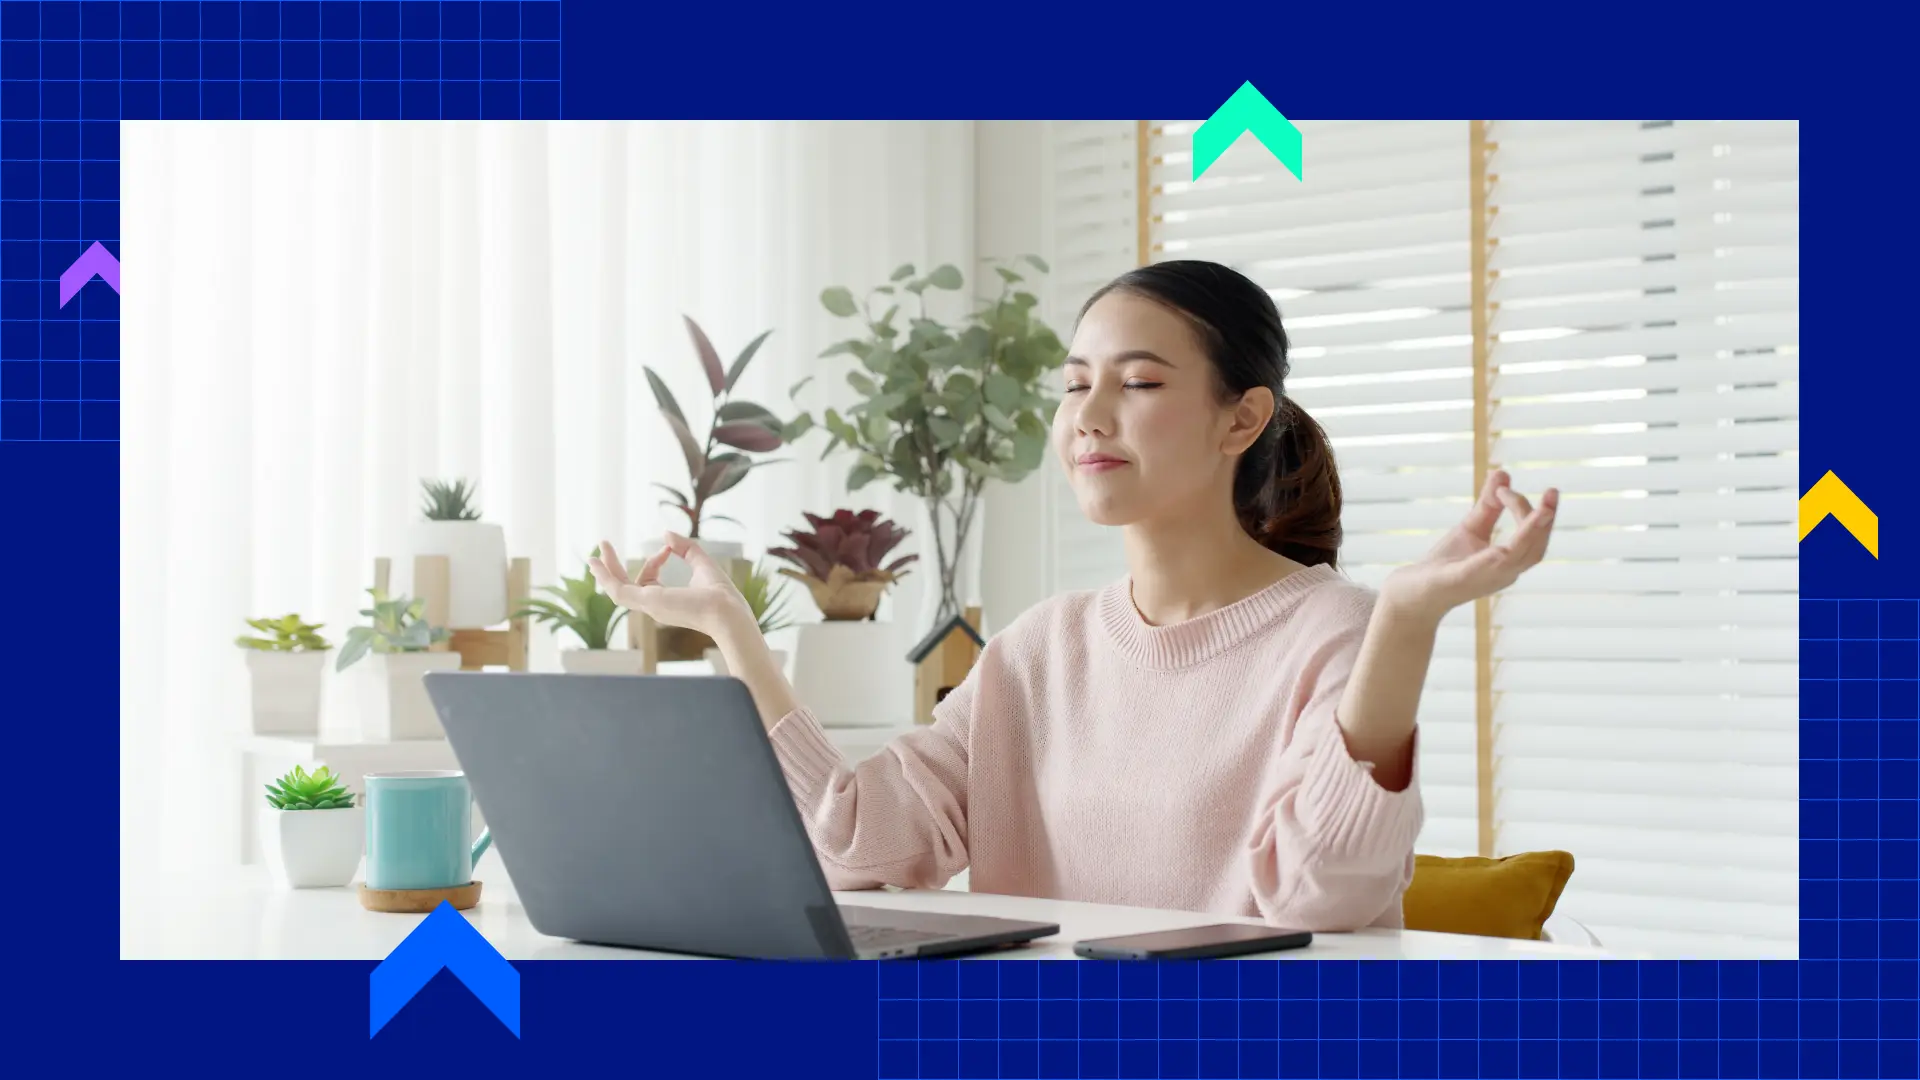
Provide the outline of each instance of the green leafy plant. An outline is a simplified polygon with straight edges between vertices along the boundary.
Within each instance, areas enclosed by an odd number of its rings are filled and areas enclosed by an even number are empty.
[[[354,806],[354,795],[328,767],[323,765],[313,773],[307,773],[302,766],[297,765],[273,784],[266,785],[266,800],[276,810],[321,810],[350,808]]]
[[[431,625],[424,619],[425,599],[389,598],[384,591],[376,588],[367,590],[373,596],[373,606],[358,613],[370,619],[370,625],[351,627],[336,664],[336,671],[343,671],[371,652],[380,654],[427,651],[432,645],[452,638],[449,630]]]
[[[759,405],[731,397],[738,380],[771,331],[764,332],[750,342],[724,371],[718,354],[705,332],[690,316],[684,318],[712,393],[713,412],[704,436],[699,439],[670,390],[651,367],[642,367],[658,406],[680,444],[688,471],[689,486],[686,491],[664,484],[658,484],[673,500],[660,503],[678,510],[689,519],[688,537],[699,538],[704,522],[733,519],[707,512],[708,502],[738,485],[757,464],[770,464],[774,461],[756,461],[747,455],[773,451],[783,445],[782,423],[771,411]],[[716,453],[717,445],[733,448]]]
[[[792,626],[794,621],[786,617],[786,586],[776,581],[773,575],[766,572],[762,563],[756,563],[749,569],[743,561],[736,561],[730,575],[752,612],[763,635]]]
[[[464,479],[450,483],[432,480],[423,481],[424,499],[421,510],[428,521],[478,521],[481,516],[480,509],[469,504],[477,490]]]
[[[237,645],[246,649],[275,652],[321,652],[332,648],[331,643],[318,633],[324,624],[308,624],[295,612],[276,619],[252,618],[246,620],[247,625],[268,636],[241,635],[235,639]]]
[[[615,630],[628,613],[597,587],[589,567],[579,578],[561,578],[562,586],[544,586],[540,591],[553,595],[557,600],[533,599],[513,617],[529,616],[550,626],[554,632],[571,631],[588,650],[609,649]]]
[[[777,571],[807,585],[819,607],[829,620],[872,618],[884,589],[907,574],[904,568],[918,559],[918,554],[909,554],[884,563],[885,557],[911,533],[880,517],[877,511],[840,509],[829,518],[805,512],[811,530],[789,529],[784,534],[794,546],[770,548],[767,554],[792,564]]]
[[[952,327],[926,315],[926,290],[959,291],[964,283],[959,269],[944,264],[921,276],[912,264],[903,265],[859,303],[849,289],[837,286],[823,291],[820,302],[832,315],[858,321],[859,333],[826,349],[821,356],[852,356],[857,363],[845,379],[863,399],[843,415],[828,407],[818,423],[830,437],[821,459],[844,447],[855,456],[847,478],[852,491],[885,476],[897,490],[922,499],[932,521],[943,592],[936,622],[960,611],[954,588],[960,556],[978,510],[983,487],[990,480],[1019,482],[1042,464],[1057,400],[1041,390],[1044,381],[1065,359],[1064,345],[1037,315],[1038,297],[1023,288],[1026,270],[1048,273],[1044,260],[1030,254],[1018,260],[993,260],[1001,286],[998,295]],[[793,443],[817,425],[811,413],[803,411],[781,429],[788,442]],[[916,309],[902,323],[902,302]],[[796,396],[808,380],[802,379],[790,393]]]

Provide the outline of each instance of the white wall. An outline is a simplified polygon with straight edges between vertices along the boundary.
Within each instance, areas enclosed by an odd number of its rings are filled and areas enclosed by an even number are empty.
[[[1002,258],[1031,253],[1051,259],[1049,123],[1042,121],[978,121],[974,123],[975,245],[980,258]],[[1041,468],[1018,485],[995,483],[986,488],[980,543],[982,570],[980,591],[986,632],[994,633],[1051,592],[1047,502],[1048,472],[1059,468],[1050,455]],[[991,278],[992,270],[983,262],[976,265],[975,278]],[[1053,328],[1065,341],[1073,328],[1056,324]]]

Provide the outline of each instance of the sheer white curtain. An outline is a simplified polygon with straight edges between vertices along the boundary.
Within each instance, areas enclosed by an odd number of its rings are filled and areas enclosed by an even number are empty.
[[[787,389],[804,374],[836,370],[816,356],[846,331],[817,302],[822,287],[879,283],[899,263],[973,265],[972,132],[966,123],[647,123],[123,124],[122,866],[224,859],[234,848],[238,736],[247,723],[247,677],[233,640],[246,617],[298,610],[337,638],[357,621],[377,555],[399,555],[424,477],[473,478],[485,519],[504,525],[511,555],[531,557],[536,586],[577,572],[598,537],[636,547],[671,524],[650,481],[685,482],[683,458],[657,413],[639,365],[652,365],[699,423],[709,398],[681,316],[696,318],[728,359],[759,332],[774,331],[736,393],[787,415]],[[820,443],[809,439],[720,499],[714,509],[741,521],[707,530],[759,553],[806,510],[877,506],[922,533],[917,507],[877,487],[845,494],[845,460],[818,461]],[[907,649],[926,596],[908,587],[890,601]],[[533,667],[556,669],[554,639],[535,633]],[[829,394],[850,394],[837,375],[814,384]]]

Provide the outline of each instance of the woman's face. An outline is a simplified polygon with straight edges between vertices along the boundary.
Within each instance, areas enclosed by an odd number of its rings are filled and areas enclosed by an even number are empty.
[[[1272,407],[1272,393],[1259,388],[1225,404],[1219,398],[1215,371],[1191,325],[1168,307],[1131,293],[1111,292],[1096,301],[1079,322],[1061,373],[1063,394],[1053,422],[1053,442],[1084,515],[1098,525],[1126,525],[1190,512],[1197,500],[1230,500],[1234,462],[1264,427]]]

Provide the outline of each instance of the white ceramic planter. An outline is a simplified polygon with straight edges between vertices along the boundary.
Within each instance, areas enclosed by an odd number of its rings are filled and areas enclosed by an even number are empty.
[[[694,541],[707,553],[725,566],[728,560],[744,557],[744,550],[740,542],[703,539]],[[670,586],[685,586],[691,582],[691,567],[683,560],[676,556],[668,558],[661,572],[661,583]],[[645,542],[639,554],[643,559],[659,551],[664,544],[664,538],[653,538]]]
[[[320,725],[324,673],[335,655],[332,651],[278,652],[246,650],[246,663],[250,674],[252,733],[266,735],[317,735]]]
[[[444,732],[422,678],[430,671],[459,671],[461,659],[457,652],[413,652],[407,653],[368,654],[341,675],[351,687],[352,717],[360,741],[379,742],[445,738]]]
[[[260,811],[259,829],[268,868],[281,888],[344,887],[353,881],[364,850],[364,809],[358,805],[343,809],[283,811],[264,806]]]
[[[903,639],[896,623],[882,621],[839,621],[802,624],[797,629],[791,679],[798,702],[810,708],[825,727],[875,727],[904,726],[911,722],[913,707],[913,672],[905,656],[914,642]]]
[[[724,676],[729,674],[722,651],[717,648],[708,648],[703,652],[704,657],[711,667],[714,674]],[[773,649],[771,651],[776,664],[784,674],[787,670],[787,664],[788,654],[785,650]]]
[[[409,558],[403,559],[395,569],[399,592],[418,599],[417,586],[412,579],[412,556],[427,555],[447,556],[449,563],[449,605],[446,629],[485,629],[505,621],[509,615],[507,591],[508,561],[503,527],[497,524],[473,521],[428,521],[411,524],[408,535]]]
[[[561,650],[560,657],[563,671],[570,674],[597,675],[638,675],[643,673],[643,653],[636,649],[596,649],[575,648]]]

